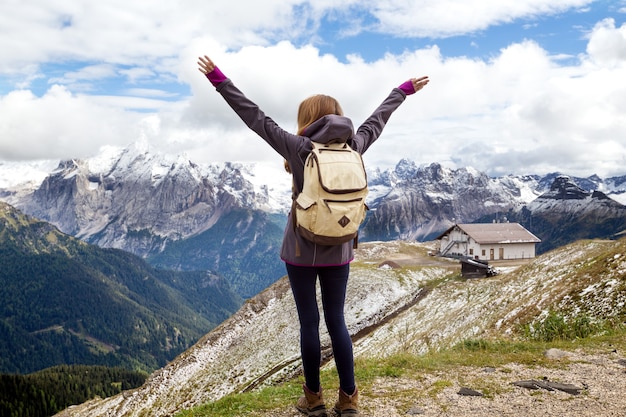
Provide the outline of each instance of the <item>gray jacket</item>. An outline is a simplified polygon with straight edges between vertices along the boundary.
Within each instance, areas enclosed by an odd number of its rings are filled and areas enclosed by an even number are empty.
[[[217,90],[248,127],[261,137],[289,163],[293,174],[295,194],[301,192],[303,185],[304,162],[312,148],[311,141],[324,143],[331,140],[340,139],[346,142],[362,155],[380,135],[390,116],[406,98],[406,94],[396,87],[364,123],[355,132],[351,120],[345,116],[329,115],[323,117],[306,128],[303,136],[292,134],[283,129],[267,116],[233,84],[231,80],[227,79],[216,87]],[[302,238],[295,230],[292,224],[292,216],[289,214],[280,255],[282,260],[290,264],[305,266],[330,266],[343,265],[352,261],[354,256],[352,242],[331,246],[319,245]]]

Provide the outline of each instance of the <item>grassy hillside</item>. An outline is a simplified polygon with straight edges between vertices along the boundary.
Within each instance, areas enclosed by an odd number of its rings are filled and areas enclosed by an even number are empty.
[[[470,415],[490,417],[488,400],[498,405],[496,415],[550,415],[543,404],[535,403],[532,393],[520,396],[525,408],[521,414],[509,409],[521,392],[511,387],[512,378],[535,379],[547,376],[561,382],[574,382],[593,386],[591,397],[569,403],[584,410],[586,400],[600,408],[626,388],[626,383],[615,383],[615,376],[625,371],[618,361],[623,346],[626,297],[626,238],[619,241],[579,241],[522,263],[494,263],[499,275],[483,279],[462,279],[457,261],[427,255],[430,245],[411,242],[378,242],[362,243],[352,266],[346,301],[346,323],[353,338],[358,377],[368,415],[403,416],[408,403],[427,404],[433,415],[465,416]],[[149,415],[155,417],[181,415],[293,417],[292,403],[297,398],[301,382],[296,313],[287,279],[283,279],[246,302],[240,310],[161,370],[153,373],[143,386],[129,393],[78,406],[59,416],[68,417]],[[472,403],[453,411],[446,408],[460,404],[456,390],[465,385],[485,391],[480,414],[473,412]],[[328,335],[322,325],[321,336],[327,376],[324,384],[331,402],[337,386]],[[544,365],[543,351],[551,346],[573,351],[564,355],[574,359],[552,360]],[[477,361],[482,357],[495,371],[464,367],[473,355]],[[460,363],[458,369],[438,367],[449,355],[451,363]],[[581,341],[599,352],[579,351]],[[558,404],[548,403],[549,407],[563,407],[563,402],[557,397]],[[433,392],[432,397],[424,397],[424,392]],[[404,397],[396,397],[396,391],[404,393]]]
[[[26,216],[8,205],[0,203],[0,372],[28,373],[60,364],[82,364],[116,366],[150,371],[160,367],[190,346],[204,334],[228,317],[239,307],[241,301],[222,278],[205,272],[176,272],[156,270],[140,258],[118,250],[104,250],[63,234],[51,225]]]
[[[409,414],[463,416],[524,415],[530,416],[561,415],[620,415],[626,403],[622,394],[626,384],[626,283],[626,238],[613,242],[580,241],[546,254],[535,261],[521,266],[500,265],[501,275],[492,278],[464,280],[457,274],[429,282],[430,318],[440,323],[418,321],[415,315],[420,303],[403,313],[409,320],[398,319],[354,342],[357,354],[356,371],[365,415],[403,416]],[[291,417],[295,415],[293,404],[301,393],[302,377],[298,377],[246,392],[233,393],[218,400],[177,413],[177,417],[240,417],[244,416]],[[414,260],[423,257],[408,245],[399,244],[390,249],[366,245],[367,256],[361,256],[356,265],[365,268],[375,268],[381,260],[393,260],[405,269],[425,267]],[[481,329],[469,338],[461,332],[449,339],[458,341],[451,344],[437,343],[437,333],[454,332],[455,325],[432,310],[452,310],[452,317],[460,315],[458,304],[485,317],[489,308],[497,312],[484,323],[475,322]],[[582,388],[578,396],[559,391],[529,390],[513,386],[514,382],[529,379],[553,381]],[[322,383],[331,406],[336,398],[337,376],[330,361],[322,373]],[[458,392],[462,386],[481,392],[481,397],[461,397]],[[386,351],[372,341],[384,331],[393,335],[383,341]],[[509,314],[497,315],[502,304],[510,305]],[[424,338],[430,338],[431,349],[423,350]],[[374,344],[373,350],[359,349],[359,345]],[[556,358],[546,354],[549,350],[558,352]],[[515,287],[523,297],[512,295]]]
[[[618,372],[626,373],[626,365],[619,365],[617,360],[620,356],[607,353],[616,350],[626,353],[626,329],[622,326],[606,334],[573,339],[557,339],[547,342],[532,340],[490,339],[467,339],[448,349],[419,355],[403,352],[382,358],[360,358],[355,364],[361,399],[362,412],[367,416],[445,415],[450,416],[492,416],[505,415],[550,416],[575,415],[618,416],[624,405],[624,400],[616,400],[615,395],[620,396],[625,384]],[[175,417],[294,417],[297,413],[294,407],[295,402],[302,392],[303,377],[250,392],[232,394],[217,401],[177,413]],[[580,381],[568,367],[578,361],[597,361],[608,356],[616,365],[607,369],[607,381],[617,376],[621,379],[613,382],[616,391],[600,394],[590,389],[584,390],[579,398],[563,393],[515,388],[512,383],[527,378],[542,379],[548,375],[559,375],[561,382],[583,387]],[[332,407],[337,396],[335,390],[339,382],[333,368],[322,371],[321,385],[328,388],[326,392],[327,406]],[[565,352],[579,352],[576,356],[559,360],[549,359],[545,353],[549,348]],[[481,392],[482,398],[463,401],[458,392],[462,386]],[[588,414],[571,414],[574,400],[579,402],[578,408],[586,409]],[[585,381],[596,381],[588,373]],[[584,372],[590,372],[594,367],[587,367]]]

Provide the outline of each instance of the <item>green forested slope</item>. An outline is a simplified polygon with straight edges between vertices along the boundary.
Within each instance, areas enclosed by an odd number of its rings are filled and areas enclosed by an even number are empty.
[[[149,370],[162,366],[238,309],[241,299],[231,291],[223,278],[207,272],[177,272],[156,270],[140,258],[122,251],[95,247],[61,233],[53,226],[24,215],[12,207],[0,202],[0,372],[26,373],[61,364],[95,364]]]
[[[86,366],[82,365],[74,366],[62,365],[26,375],[0,375],[0,416],[7,417],[43,417],[50,416],[70,405],[80,404],[96,396],[103,398],[114,395],[126,390],[140,386],[146,380],[146,374],[119,368],[111,368],[100,366]]]
[[[215,225],[205,232],[189,238],[171,243],[161,252],[148,258],[148,262],[157,267],[180,270],[208,270],[219,271],[228,281],[235,292],[245,298],[253,297],[286,274],[284,263],[280,260],[279,255],[283,234],[283,224],[279,225],[269,214],[254,210],[236,209],[224,214]],[[280,216],[280,221],[284,222],[284,216]]]

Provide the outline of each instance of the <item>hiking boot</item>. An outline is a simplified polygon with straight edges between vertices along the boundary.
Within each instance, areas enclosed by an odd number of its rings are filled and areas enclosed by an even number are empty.
[[[301,412],[306,415],[312,417],[327,417],[326,409],[322,395],[322,390],[320,386],[320,392],[316,393],[311,391],[303,384],[303,390],[304,394],[299,399],[296,404],[296,408]]]
[[[335,405],[334,410],[338,416],[349,416],[351,417],[360,415],[358,409],[358,392],[357,388],[352,395],[348,395],[341,389],[339,389],[339,395],[338,400]]]

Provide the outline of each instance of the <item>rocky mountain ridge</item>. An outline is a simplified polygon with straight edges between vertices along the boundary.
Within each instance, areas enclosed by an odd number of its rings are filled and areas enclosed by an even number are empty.
[[[500,213],[482,218],[481,222],[502,221],[518,222],[541,238],[541,242],[536,247],[537,253],[542,253],[579,239],[592,238],[604,238],[613,239],[618,236],[626,234],[626,207],[600,191],[587,191],[578,186],[569,176],[557,176],[553,182],[549,190],[518,210],[511,210],[506,213]]]
[[[275,193],[273,187],[290,178],[285,172],[271,173],[269,167],[229,163],[200,166],[181,156],[173,157],[149,153],[140,143],[125,149],[108,149],[96,158],[83,161],[75,160],[63,161],[37,185],[29,181],[0,190],[0,198],[30,215],[54,224],[63,232],[104,248],[121,249],[147,259],[160,268],[185,271],[202,270],[220,274],[226,277],[234,290],[244,298],[256,294],[280,277],[284,269],[277,255],[283,228],[277,225],[273,214],[283,193]],[[278,178],[274,185],[262,183],[264,178]],[[196,247],[189,247],[185,242],[198,242]],[[11,184],[6,178],[0,183]]]
[[[372,205],[373,209],[363,225],[362,235],[365,240],[389,240],[398,239],[427,241],[436,237],[454,223],[470,223],[485,219],[500,221],[506,213],[519,212],[526,208],[532,210],[534,201],[545,193],[549,193],[558,178],[565,177],[576,186],[589,193],[598,191],[621,204],[626,203],[626,176],[611,178],[604,180],[594,175],[588,178],[576,178],[554,173],[542,177],[534,175],[493,178],[472,168],[447,169],[436,163],[423,167],[418,167],[410,161],[402,159],[393,172],[378,173],[370,180],[376,196]],[[377,188],[383,183],[383,192]]]
[[[255,187],[242,171],[251,169],[238,164],[210,165],[202,167],[182,157],[172,158],[153,154],[131,147],[118,152],[112,150],[98,158],[85,161],[74,160],[63,161],[32,192],[7,194],[4,200],[29,214],[52,223],[65,232],[102,247],[119,248],[141,256],[160,252],[168,241],[174,241],[198,234],[212,227],[224,213],[235,208],[253,208],[272,212],[269,202],[271,197],[267,187]]]
[[[257,163],[247,164],[235,163],[199,165],[182,156],[175,157],[151,153],[139,143],[124,149],[106,149],[98,157],[83,161],[63,161],[37,185],[28,181],[19,184],[9,179],[8,171],[0,169],[0,198],[29,214],[52,223],[67,233],[103,247],[115,247],[143,256],[160,252],[168,243],[207,231],[226,212],[234,208],[244,208],[273,213],[286,213],[290,206],[290,177],[279,166]],[[471,168],[447,169],[436,163],[421,167],[404,158],[391,170],[372,169],[368,171],[370,190],[368,204],[372,210],[363,228],[363,239],[375,240],[402,239],[425,241],[454,223],[467,223],[486,215],[520,208],[549,190],[559,173],[542,176],[531,175],[494,178]],[[602,179],[594,175],[587,178],[571,178],[580,187],[589,192],[600,191],[619,202],[626,201],[626,176]]]
[[[290,206],[291,180],[280,164],[246,164],[234,163],[199,165],[184,157],[153,154],[141,142],[124,149],[106,149],[98,157],[83,161],[73,160],[61,162],[52,172],[39,176],[41,182],[29,181],[26,175],[19,181],[10,176],[7,166],[0,165],[0,198],[27,213],[56,225],[62,231],[102,247],[118,248],[146,258],[161,268],[212,270],[224,275],[244,298],[255,294],[280,277],[283,270],[277,254],[286,212]],[[392,170],[371,169],[368,173],[370,188],[368,203],[371,209],[360,231],[360,241],[416,240],[429,241],[455,223],[470,223],[482,219],[524,218],[536,198],[548,191],[560,174],[492,177],[471,168],[449,169],[435,163],[421,167],[404,158]],[[586,178],[570,178],[585,192],[600,191],[611,199],[626,200],[626,176],[606,179],[593,176]],[[251,264],[242,268],[249,259],[264,260],[263,270]],[[210,242],[221,242],[221,250],[206,248]],[[26,172],[14,164],[9,167],[16,172]]]

